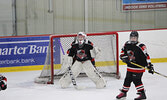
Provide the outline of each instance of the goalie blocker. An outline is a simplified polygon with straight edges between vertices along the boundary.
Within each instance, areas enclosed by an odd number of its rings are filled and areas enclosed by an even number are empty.
[[[100,52],[100,50],[96,47],[97,48],[93,48],[93,44],[87,39],[86,38],[86,34],[83,32],[79,32],[77,35],[76,39],[72,44],[71,49],[70,47],[68,56],[69,57],[65,56],[64,63],[64,69],[66,70],[68,66],[71,66],[71,68],[73,75],[75,78],[79,75],[81,71],[84,71],[89,78],[95,83],[97,89],[98,88],[104,88],[106,85],[105,81],[98,71],[96,69],[92,63],[91,64],[91,59],[96,57],[99,56]],[[62,88],[67,88],[71,83],[70,73],[67,71],[61,78],[59,81],[60,84]],[[73,61],[71,60],[75,59],[75,62],[72,64]],[[91,56],[92,55],[94,56]]]

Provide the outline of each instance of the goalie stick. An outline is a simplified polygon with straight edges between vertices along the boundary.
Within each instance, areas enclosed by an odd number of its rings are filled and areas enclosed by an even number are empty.
[[[69,76],[70,74],[71,81],[75,89],[80,90],[85,89],[87,87],[79,86],[77,85],[76,81],[71,69],[71,66],[69,66],[67,72],[68,70]],[[60,45],[61,50],[63,54],[64,56],[65,54],[65,53],[61,43],[60,40],[58,40]]]
[[[145,67],[132,62],[129,62],[132,64],[137,66],[141,68],[143,68],[147,70],[148,70],[150,69],[146,68]],[[166,78],[167,78],[167,76],[155,71],[152,71],[155,73]]]
[[[85,89],[87,87],[79,86],[78,86],[74,77],[70,66],[68,67],[68,71],[70,75],[72,83],[75,89],[80,90]]]

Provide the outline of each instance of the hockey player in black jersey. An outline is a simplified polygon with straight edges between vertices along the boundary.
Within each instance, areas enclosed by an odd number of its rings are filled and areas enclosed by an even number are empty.
[[[0,74],[0,91],[3,90],[5,90],[7,87],[7,78],[4,76]]]
[[[130,87],[132,82],[133,82],[136,88],[137,92],[137,94],[140,96],[134,99],[135,100],[139,100],[146,99],[146,95],[145,93],[144,86],[141,79],[142,79],[143,72],[145,72],[145,69],[137,67],[137,66],[131,64],[130,62],[133,62],[140,65],[147,67],[149,69],[149,73],[154,73],[154,69],[152,63],[151,65],[150,57],[147,52],[146,47],[144,44],[139,42],[138,39],[139,36],[137,31],[132,31],[130,34],[130,40],[125,43],[124,47],[123,47],[121,52],[120,59],[127,64],[127,71],[123,86],[124,87],[120,90],[121,92],[120,94],[116,96],[117,99],[121,99],[126,97],[127,95],[127,93]]]
[[[97,89],[98,88],[103,88],[107,85],[106,84],[103,78],[100,74],[96,69],[91,61],[92,59],[92,55],[95,55],[90,51],[94,50],[96,51],[95,47],[93,46],[92,42],[90,42],[86,37],[88,36],[84,33],[86,32],[80,32],[77,34],[76,41],[73,42],[70,49],[68,51],[68,55],[66,59],[68,61],[65,63],[72,67],[71,68],[73,74],[75,78],[79,75],[81,71],[84,71],[89,78],[95,83]],[[69,73],[67,73],[62,76],[62,77],[59,81],[60,84],[62,88],[66,88],[70,85],[71,81]]]

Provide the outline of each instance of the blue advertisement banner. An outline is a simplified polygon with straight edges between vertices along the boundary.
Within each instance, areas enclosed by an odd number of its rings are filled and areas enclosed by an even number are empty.
[[[167,0],[123,0],[122,3],[123,6],[122,7],[124,11],[133,10],[142,10],[157,9],[166,9],[167,7]]]
[[[38,37],[23,37],[5,38],[0,38],[0,67],[8,67],[23,66],[40,65],[44,65],[45,60],[48,48],[49,42],[49,36],[40,36]],[[57,60],[56,58],[55,63],[59,64],[60,62],[60,49],[59,45],[55,45],[54,49],[56,49],[54,53],[57,53],[54,55],[57,55]],[[56,44],[58,44],[59,39],[58,37],[55,41]]]

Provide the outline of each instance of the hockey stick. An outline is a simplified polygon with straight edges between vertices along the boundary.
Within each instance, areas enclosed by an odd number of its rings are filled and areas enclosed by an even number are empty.
[[[144,69],[149,70],[149,69],[145,67],[135,63],[131,62],[130,63],[132,64],[139,67]],[[166,78],[167,78],[167,76],[155,71],[152,71],[155,73]]]
[[[75,89],[80,90],[82,90],[86,88],[87,87],[82,86],[78,86],[75,79],[70,66],[69,65],[68,70],[69,74],[71,78],[72,83]]]
[[[71,67],[72,66],[69,66],[67,72],[68,70],[69,76],[70,74],[71,81],[75,89],[80,90],[85,89],[87,87],[79,86],[77,85],[76,80],[72,72]],[[64,56],[65,54],[65,53],[61,43],[59,39],[59,41],[61,50],[63,54]]]

